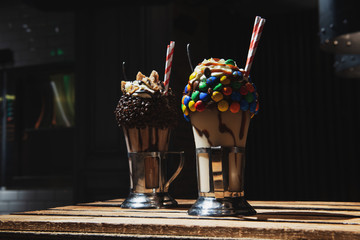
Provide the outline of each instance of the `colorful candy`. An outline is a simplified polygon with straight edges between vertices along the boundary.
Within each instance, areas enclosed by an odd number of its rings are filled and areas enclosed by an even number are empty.
[[[184,92],[186,95],[189,91],[188,88],[189,84],[188,83],[185,87]]]
[[[218,78],[214,76],[210,76],[210,77],[206,79],[206,84],[212,86],[213,86],[217,83],[219,79]]]
[[[233,101],[240,102],[241,98],[241,96],[240,92],[232,92],[231,96],[230,96],[232,100]]]
[[[189,77],[189,79],[191,82],[194,78],[195,80],[197,76],[197,72],[194,71]]]
[[[231,59],[229,59],[225,61],[225,64],[227,64],[231,65],[236,66],[235,61]]]
[[[191,110],[189,111],[195,112],[196,110],[195,103],[196,102],[192,100],[190,102],[189,100],[188,108]]]
[[[194,91],[191,96],[191,99],[196,102],[199,98],[200,92],[198,91]]]
[[[243,111],[247,111],[249,108],[249,103],[245,100],[247,99],[242,99],[240,103],[240,109]]]
[[[206,83],[207,82],[200,82],[199,86],[199,90],[202,91],[207,91],[208,87]]]
[[[182,105],[182,110],[185,115],[188,115],[189,113],[189,112],[186,106],[184,105]]]
[[[239,91],[240,91],[240,94],[243,95],[247,95],[248,93],[248,91],[245,86],[242,86]]]
[[[189,116],[191,112],[202,112],[207,108],[211,109],[216,108],[221,112],[229,111],[233,113],[237,113],[240,111],[250,111],[253,117],[258,112],[259,108],[258,97],[255,85],[248,79],[250,78],[245,79],[242,70],[238,69],[234,60],[230,59],[226,60],[224,65],[224,60],[220,60],[214,58],[209,60],[199,67],[189,76],[189,82],[185,87],[181,106],[184,117],[187,121],[190,121]],[[212,65],[208,63],[213,61],[220,63]]]
[[[255,111],[256,113],[257,103],[255,101],[251,103],[250,104],[249,108],[250,112],[254,113]]]
[[[245,97],[245,98],[249,104],[250,103],[253,102],[254,98],[252,93],[249,92]]]
[[[226,85],[230,84],[231,81],[230,80],[226,75],[222,76],[220,79],[220,83],[224,84],[222,85]]]
[[[192,88],[195,90],[198,89],[199,81],[194,81],[192,84]]]
[[[224,112],[228,110],[229,106],[228,102],[226,100],[222,100],[218,103],[218,107],[217,105],[219,111]]]
[[[240,104],[237,102],[232,102],[230,106],[230,110],[232,113],[236,113],[239,112],[240,108]]]
[[[231,95],[232,91],[232,88],[230,87],[224,87],[222,91],[223,94],[227,96]]]
[[[186,95],[183,99],[183,104],[186,106],[188,106],[189,101],[191,100],[190,96],[188,96]]]
[[[218,83],[213,89],[213,91],[221,91],[223,87],[223,84],[222,83]]]
[[[208,101],[210,97],[210,95],[209,94],[204,92],[200,92],[199,99],[204,102]]]
[[[242,83],[238,81],[234,81],[232,82],[231,83],[231,87],[235,90],[237,90],[241,88],[242,84]]]
[[[199,100],[195,103],[195,107],[197,111],[201,112],[205,110],[205,104],[200,100]]]
[[[184,104],[184,100],[187,95],[184,95],[182,98],[181,103]]]
[[[189,122],[190,122],[190,117],[184,114],[185,115],[183,115],[186,121]]]
[[[245,84],[246,89],[250,92],[251,92],[251,93],[255,91],[255,90],[254,86],[250,83],[249,82]]]
[[[222,100],[223,99],[223,95],[222,93],[218,91],[214,91],[212,94],[211,98],[216,102],[218,102]]]
[[[257,102],[257,104],[255,112],[257,115],[257,113],[259,110],[259,102]]]
[[[243,75],[241,71],[235,71],[232,73],[235,78],[242,80],[243,79]]]

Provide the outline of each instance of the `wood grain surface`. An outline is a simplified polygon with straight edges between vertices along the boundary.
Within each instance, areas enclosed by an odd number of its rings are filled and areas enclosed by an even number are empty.
[[[123,199],[115,199],[107,201],[88,203],[59,207],[43,210],[17,213],[0,216],[0,239],[132,239],[136,238],[145,239],[157,239],[161,238],[174,239],[231,239],[235,238],[254,239],[360,239],[360,203],[350,202],[290,202],[248,201],[257,210],[257,215],[245,217],[241,216],[231,217],[206,217],[188,216],[187,210],[195,200],[178,200],[180,207],[169,209],[146,209],[140,210],[119,208]]]

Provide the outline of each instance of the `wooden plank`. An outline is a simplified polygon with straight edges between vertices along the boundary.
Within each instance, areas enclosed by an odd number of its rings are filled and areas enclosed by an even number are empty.
[[[119,210],[115,211],[111,210],[110,211],[105,208],[94,210],[85,206],[85,209],[76,209],[78,210],[70,209],[55,209],[34,211],[19,213],[21,215],[37,215],[60,216],[80,216],[103,217],[120,217],[143,218],[162,218],[166,219],[170,218],[177,219],[191,219],[234,220],[268,221],[287,222],[319,223],[344,224],[349,224],[360,225],[360,212],[330,212],[332,213],[317,210],[313,211],[272,210],[262,209],[258,210],[258,214],[254,216],[244,217],[239,216],[237,217],[212,217],[190,216],[185,211],[179,212],[167,211],[169,212],[158,212],[142,210],[136,210],[131,212]]]
[[[204,239],[203,237],[195,236],[183,236],[165,235],[167,234],[157,236],[146,234],[132,234],[106,233],[85,233],[63,232],[60,234],[55,232],[37,231],[30,232],[22,231],[0,231],[0,240],[32,240],[30,239],[38,240],[42,239],[51,240],[62,240],[66,239],[77,240],[103,240],[126,239],[144,239],[148,240],[151,239],[176,239],[187,240]],[[206,237],[206,239],[217,240],[234,240],[235,238],[211,237]],[[237,239],[245,239],[243,238],[236,238]],[[246,240],[250,240],[247,237]]]
[[[227,220],[215,221],[207,219],[166,219],[151,219],[141,218],[137,219],[131,218],[119,218],[97,217],[82,216],[78,217],[68,216],[42,216],[12,215],[0,216],[0,229],[5,230],[69,232],[96,233],[146,234],[157,235],[179,235],[179,233],[184,236],[221,237],[231,237],[279,239],[292,239],[296,238],[313,239],[327,238],[346,239],[360,239],[359,225],[343,224],[319,224],[299,223],[277,222],[237,221]]]
[[[295,222],[320,223],[343,224],[359,224],[359,220],[360,212],[356,211],[334,210],[332,212],[307,208],[305,210],[293,209],[293,207],[285,208],[281,208],[277,209],[275,206],[275,209],[266,208],[262,209],[257,209],[258,215],[251,217],[246,217],[242,219],[261,221]],[[118,207],[106,207],[97,204],[93,205],[89,205],[71,206],[54,208],[53,210],[59,212],[49,212],[43,211],[35,213],[25,213],[28,214],[72,215],[79,216],[87,215],[96,216],[102,216],[115,217],[130,216],[134,218],[180,218],[184,219],[203,218],[201,219],[207,218],[215,220],[226,219],[224,218],[199,217],[187,216],[185,209],[147,209],[143,210],[131,209],[122,209]],[[280,205],[288,205],[292,206],[295,202],[276,202]],[[242,218],[232,217],[234,218],[225,218],[230,219],[238,220]],[[325,205],[318,202],[315,202],[319,205]]]
[[[304,209],[314,209],[335,210],[345,210],[360,211],[360,203],[354,203],[356,202],[351,203],[337,202],[329,203],[331,202],[289,202],[281,201],[277,202],[255,201],[249,201],[249,202],[253,207],[260,208],[283,208]]]
[[[68,232],[83,234],[102,234],[102,236],[114,234],[132,234],[168,236],[179,237],[226,238],[246,238],[287,239],[301,238],[312,239],[326,238],[343,239],[360,239],[360,212],[358,208],[359,203],[300,202],[274,202],[254,201],[250,202],[256,209],[258,214],[254,216],[242,217],[209,217],[189,216],[187,212],[188,206],[192,204],[195,200],[179,200],[180,207],[171,209],[123,209],[115,205],[122,202],[120,198],[115,200],[52,208],[47,210],[33,211],[11,215],[0,216],[0,232],[23,231],[30,233],[35,232],[54,232],[61,234]]]
[[[152,212],[183,212],[188,210],[186,209],[173,208],[171,209],[141,209],[143,210],[135,209],[123,209],[119,207],[105,206],[87,206],[77,205],[75,206],[67,206],[51,208],[51,210],[74,210],[85,211],[89,210],[98,211],[104,211],[102,210],[109,211],[119,211],[131,213],[131,212],[144,211],[151,213]]]
[[[59,211],[63,210],[74,211],[104,211],[119,212],[119,211],[128,213],[145,211],[147,213],[180,213],[188,211],[185,209],[176,208],[170,209],[142,209],[144,210],[138,209],[123,209],[119,207],[93,206],[88,206],[79,205],[75,206],[68,206],[52,208],[51,210],[57,210]],[[346,214],[355,217],[360,215],[360,211],[355,210],[355,211],[348,209],[332,210],[330,211],[326,209],[325,210],[321,209],[322,210],[307,208],[308,209],[280,208],[275,207],[273,208],[256,208],[258,213],[263,212],[271,211],[276,212],[291,212],[293,211],[298,212],[302,212],[303,214],[312,213],[321,213],[329,215]]]

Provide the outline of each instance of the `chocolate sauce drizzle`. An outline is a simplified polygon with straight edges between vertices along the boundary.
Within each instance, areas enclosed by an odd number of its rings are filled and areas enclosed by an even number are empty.
[[[232,137],[234,142],[234,146],[236,146],[236,139],[234,134],[232,130],[225,125],[222,121],[221,113],[219,111],[218,115],[219,125],[219,130],[221,133],[225,133],[225,132],[229,133]],[[239,139],[241,140],[244,138],[246,122],[246,112],[244,111],[242,111],[241,126],[240,125]],[[212,142],[210,140],[210,135],[208,131],[206,129],[202,130],[199,129],[194,126],[193,126],[197,132],[200,137],[202,137],[204,134],[210,146],[213,146]]]
[[[208,142],[210,146],[213,146],[212,142],[210,140],[209,136],[210,136],[208,131],[206,129],[202,130],[202,131],[197,128],[194,126],[193,126],[197,132],[200,137],[202,137],[204,134],[205,136],[206,137]]]
[[[138,140],[140,148],[138,149],[142,149],[143,147],[143,141],[140,129],[136,129],[138,130]]]
[[[244,111],[242,111],[242,118],[240,131],[239,136],[240,140],[242,140],[244,136],[246,121],[246,112]]]
[[[158,144],[159,140],[158,128],[155,128],[155,141],[153,145],[153,128],[151,127],[149,127],[149,149],[146,150],[149,151],[157,151],[158,149],[157,142]]]
[[[219,127],[219,131],[222,133],[228,132],[232,137],[234,142],[234,146],[236,146],[236,141],[235,136],[232,130],[225,125],[222,121],[221,112],[218,113]]]

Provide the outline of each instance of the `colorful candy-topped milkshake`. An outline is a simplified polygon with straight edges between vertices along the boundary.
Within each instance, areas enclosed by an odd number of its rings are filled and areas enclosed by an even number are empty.
[[[182,109],[185,119],[191,122],[195,139],[196,148],[203,147],[219,146],[232,147],[244,147],[245,145],[250,118],[257,113],[259,108],[258,97],[255,86],[250,80],[244,77],[244,70],[237,67],[235,62],[229,58],[228,60],[212,58],[208,60],[205,60],[197,66],[189,77],[189,81],[185,88],[182,100]]]
[[[186,120],[191,121],[196,149],[196,157],[199,197],[188,211],[190,215],[210,216],[249,215],[257,214],[255,210],[245,199],[244,190],[245,146],[251,117],[257,114],[259,108],[257,91],[254,84],[250,80],[249,75],[256,47],[266,19],[256,16],[248,56],[244,70],[237,67],[235,61],[230,59],[226,60],[214,58],[208,59],[197,65],[190,77],[188,83],[185,88],[182,100],[182,110]],[[190,55],[188,51],[189,62],[191,67]]]

